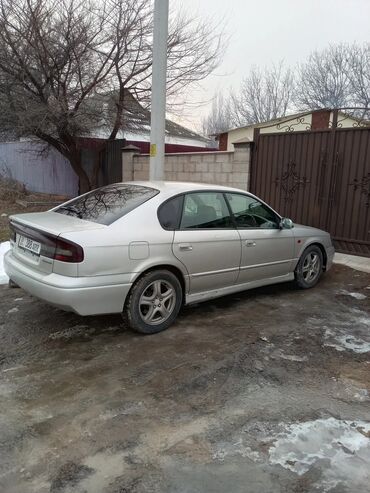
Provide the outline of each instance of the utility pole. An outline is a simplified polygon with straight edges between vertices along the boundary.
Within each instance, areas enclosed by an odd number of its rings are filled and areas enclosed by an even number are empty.
[[[153,58],[152,81],[151,106],[151,124],[150,147],[150,180],[164,180],[165,127],[166,99],[167,48],[169,0],[155,0],[154,7]]]

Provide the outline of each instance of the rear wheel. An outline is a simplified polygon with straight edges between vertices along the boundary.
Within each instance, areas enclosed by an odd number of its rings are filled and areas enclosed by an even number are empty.
[[[296,284],[303,289],[307,289],[315,286],[320,278],[323,271],[323,257],[321,249],[317,245],[312,245],[307,248],[303,253],[300,259],[296,268],[295,275]]]
[[[126,313],[129,325],[134,330],[140,333],[147,334],[152,334],[157,333],[166,329],[171,325],[177,316],[182,304],[182,288],[178,279],[172,272],[165,270],[155,270],[146,274],[135,283],[130,293],[126,306]]]

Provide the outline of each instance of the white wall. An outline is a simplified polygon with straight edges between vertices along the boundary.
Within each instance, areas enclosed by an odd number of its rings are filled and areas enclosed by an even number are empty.
[[[268,133],[285,132],[290,125],[295,131],[304,131],[309,130],[312,122],[312,114],[309,114],[302,117],[291,119],[288,117],[284,120],[272,125],[263,126],[259,127],[261,133]],[[228,140],[227,151],[233,151],[234,149],[233,142],[247,138],[251,141],[253,141],[254,129],[255,127],[248,126],[231,130],[228,133]],[[343,114],[339,113],[338,118],[338,123],[341,128],[347,128],[352,127],[356,122],[356,120]],[[333,120],[333,114],[331,111],[330,118],[330,125]]]

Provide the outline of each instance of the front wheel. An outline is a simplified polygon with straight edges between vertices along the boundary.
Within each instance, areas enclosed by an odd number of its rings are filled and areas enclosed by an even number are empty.
[[[165,270],[155,270],[146,274],[135,283],[130,293],[126,306],[126,314],[130,327],[137,332],[144,334],[152,334],[160,332],[168,328],[173,322],[178,314],[182,304],[182,289],[181,284],[177,277],[172,272]]]
[[[323,271],[323,257],[321,249],[317,245],[312,245],[307,248],[303,253],[297,265],[295,272],[295,277],[296,283],[299,287],[303,289],[307,289],[312,287],[316,285],[320,278]]]

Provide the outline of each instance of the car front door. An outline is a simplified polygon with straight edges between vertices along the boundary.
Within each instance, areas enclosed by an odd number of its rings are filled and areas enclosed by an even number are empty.
[[[240,236],[232,220],[223,193],[208,192],[192,192],[184,195],[183,210],[180,225],[174,235],[173,250],[174,254],[185,266],[189,274],[191,294],[226,287],[234,284],[238,277],[241,254]]]
[[[235,220],[241,239],[241,262],[238,283],[248,282],[275,278],[287,275],[292,270],[294,251],[294,237],[291,229],[280,229],[280,217],[269,207],[252,196],[240,193],[227,193],[226,197]]]

